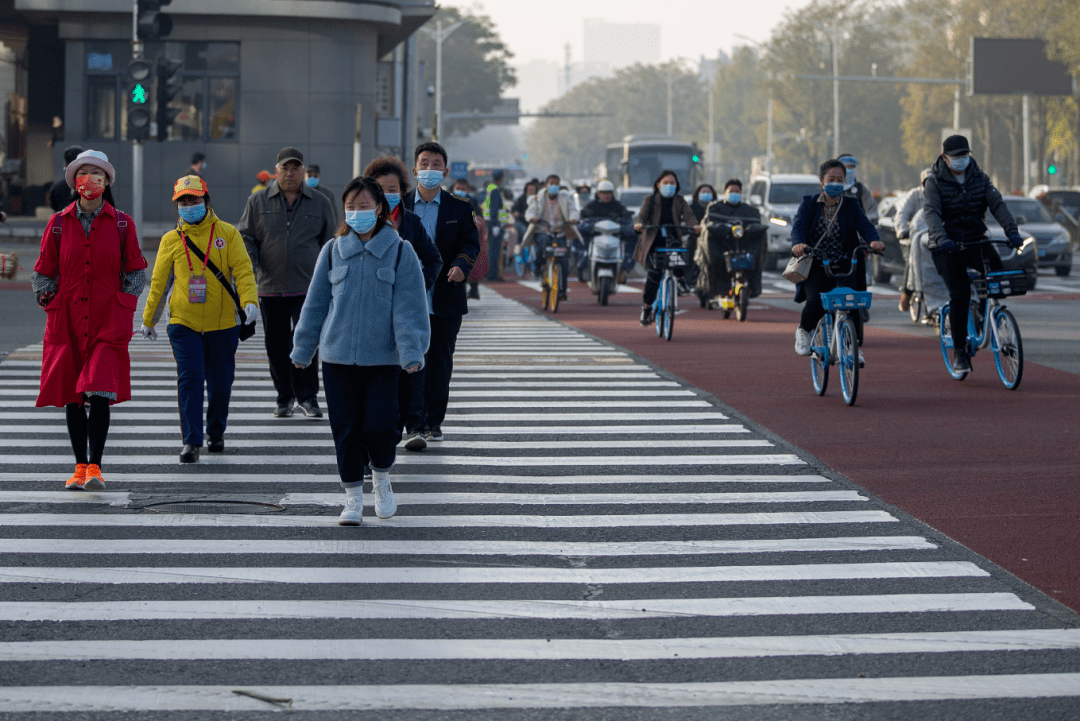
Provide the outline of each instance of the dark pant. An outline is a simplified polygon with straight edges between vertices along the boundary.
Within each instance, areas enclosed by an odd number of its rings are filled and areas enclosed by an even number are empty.
[[[110,400],[102,396],[90,396],[86,403],[89,407],[89,417],[83,403],[73,403],[65,406],[66,419],[69,436],[77,464],[95,464],[100,467],[111,419]]]
[[[950,297],[949,319],[955,348],[965,350],[967,342],[967,329],[971,296],[971,282],[967,273],[968,267],[982,272],[984,254],[991,270],[1002,270],[1003,266],[996,249],[987,245],[977,245],[960,249],[954,252],[936,250],[932,252],[932,258],[935,266],[948,288]]]
[[[207,392],[206,421],[206,435],[211,439],[221,439],[225,432],[235,371],[235,354],[239,341],[239,327],[200,333],[180,324],[170,324],[167,329],[177,366],[179,407],[183,444],[203,446],[203,412],[204,384]]]
[[[503,232],[497,221],[491,221],[488,226],[488,258],[489,262],[487,275],[485,281],[493,281],[502,279],[502,268],[501,264],[502,260]]]
[[[309,365],[303,369],[296,368],[290,358],[293,345],[293,331],[298,319],[306,296],[261,296],[260,309],[263,324],[266,350],[269,358],[270,373],[277,393],[278,405],[294,400],[305,401],[316,399],[319,390],[318,357],[317,352]]]
[[[462,321],[462,316],[442,317],[431,315],[430,320],[431,331],[429,348],[425,357],[425,368],[426,376],[424,384],[426,403],[426,425],[430,428],[441,428],[446,415],[449,398],[449,389],[453,367],[453,355],[455,350],[457,337]]]
[[[398,400],[399,413],[398,430],[418,431],[426,427],[426,402],[425,393],[426,367],[414,373],[409,373],[403,370],[399,373]]]
[[[657,257],[658,251],[663,251],[667,247],[656,243],[646,257],[645,269],[646,273],[646,279],[642,301],[644,305],[651,306],[655,301],[664,270],[658,266]],[[677,277],[683,277],[683,269],[673,269],[673,274]],[[680,248],[683,246],[672,245],[671,248]]]
[[[552,246],[552,237],[547,234],[537,234],[535,239],[534,252],[534,273],[543,283],[544,279],[544,270],[547,259],[544,254],[544,248]],[[560,291],[566,291],[569,271],[569,254],[559,259],[559,265],[560,271],[559,275]],[[566,237],[561,237],[557,239],[559,246],[568,247]]]
[[[838,280],[827,276],[819,260],[815,258],[803,287],[806,297],[799,326],[805,330],[812,333],[820,320],[826,314],[819,294],[830,291],[852,279],[851,277]],[[847,314],[855,320],[856,330],[860,337],[862,333],[862,323],[861,314],[857,312],[851,312]]]
[[[323,377],[326,388],[327,411],[334,439],[340,479],[343,487],[356,487],[362,485],[365,466],[370,465],[373,469],[386,470],[393,466],[400,435],[398,428],[398,376],[401,369],[396,366],[354,366],[323,362]]]

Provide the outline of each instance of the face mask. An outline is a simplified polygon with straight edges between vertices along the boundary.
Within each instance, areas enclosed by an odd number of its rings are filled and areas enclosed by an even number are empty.
[[[372,230],[377,222],[377,218],[375,209],[349,211],[345,211],[345,220],[347,225],[359,234],[363,234]]]
[[[547,188],[547,192],[549,196],[554,197],[558,195],[560,188],[556,185],[548,185]]]
[[[732,205],[740,204],[741,200],[741,194],[738,192],[728,192],[726,198],[728,203]]]
[[[453,194],[459,197],[466,198],[468,197],[468,191],[461,189],[453,189]]]
[[[185,223],[192,224],[196,224],[202,221],[206,215],[206,207],[204,202],[200,202],[198,205],[178,206],[178,212],[179,216]]]
[[[703,192],[699,194],[699,201],[702,203],[707,203],[713,201],[713,195],[707,192]]]
[[[676,186],[669,184],[663,184],[659,186],[662,197],[667,198],[671,198],[675,195],[676,191]]]
[[[76,178],[76,190],[81,197],[90,200],[94,200],[100,197],[104,193],[105,185],[105,178],[93,175],[84,175]]]
[[[308,186],[312,188],[316,188],[319,184],[319,177],[308,177],[305,182]]]
[[[950,156],[948,159],[948,163],[951,169],[958,172],[962,172],[965,171],[969,164],[970,160],[970,156],[954,157]]]
[[[419,184],[426,189],[431,190],[437,188],[441,183],[443,179],[443,172],[436,170],[420,170],[417,174]]]
[[[844,185],[840,183],[828,183],[824,185],[824,191],[826,195],[832,198],[840,197],[844,190]]]
[[[400,201],[400,193],[385,193],[384,196],[389,206],[391,213],[396,207]]]

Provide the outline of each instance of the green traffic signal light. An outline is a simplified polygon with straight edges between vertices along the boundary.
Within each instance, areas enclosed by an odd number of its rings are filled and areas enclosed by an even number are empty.
[[[137,83],[133,88],[131,98],[133,103],[138,104],[145,104],[147,101],[147,93],[145,88],[141,83]]]
[[[1057,169],[1055,165],[1049,165],[1047,169],[1048,174],[1050,175],[1054,175],[1057,173]]]
[[[700,162],[700,158],[701,157],[696,154],[692,156],[692,160],[695,164],[696,163]]]

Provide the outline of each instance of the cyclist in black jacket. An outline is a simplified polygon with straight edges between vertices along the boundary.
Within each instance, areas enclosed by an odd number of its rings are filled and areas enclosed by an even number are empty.
[[[967,329],[970,299],[970,282],[967,272],[968,267],[982,271],[984,256],[992,270],[1002,270],[1001,259],[992,246],[984,244],[964,246],[986,239],[987,229],[984,218],[988,209],[1004,229],[1010,247],[1019,248],[1022,242],[1017,225],[998,191],[972,158],[967,138],[957,134],[945,139],[941,156],[937,159],[924,185],[924,214],[929,234],[928,245],[936,268],[948,287],[950,296],[949,320],[954,343],[953,369],[957,372],[971,372],[971,366],[967,346]]]

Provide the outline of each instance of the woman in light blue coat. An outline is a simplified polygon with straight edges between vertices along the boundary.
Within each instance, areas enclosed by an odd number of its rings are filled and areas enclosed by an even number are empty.
[[[430,335],[426,294],[421,265],[411,245],[401,239],[388,220],[390,209],[379,184],[372,178],[353,178],[342,193],[346,220],[335,238],[322,247],[294,335],[291,358],[297,367],[309,366],[317,350],[321,356],[329,419],[334,438],[340,479],[346,493],[345,506],[339,518],[339,525],[360,525],[364,467],[371,465],[377,518],[392,518],[397,506],[388,477],[401,436],[398,427],[398,378],[401,368],[411,373],[421,370]]]

